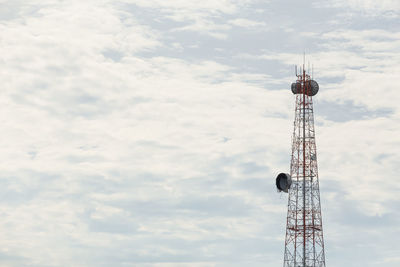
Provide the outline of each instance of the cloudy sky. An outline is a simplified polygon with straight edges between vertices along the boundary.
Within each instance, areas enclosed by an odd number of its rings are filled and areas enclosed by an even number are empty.
[[[164,267],[201,266],[282,266],[287,196],[276,192],[273,182],[277,173],[289,170],[291,139],[294,114],[294,97],[289,90],[294,78],[294,65],[301,63],[303,50],[314,67],[314,78],[320,83],[320,91],[314,100],[321,193],[327,266],[367,267],[374,266],[394,267],[400,265],[398,238],[400,234],[400,159],[400,2],[396,0],[202,0],[0,0],[0,215],[0,266],[160,266]]]

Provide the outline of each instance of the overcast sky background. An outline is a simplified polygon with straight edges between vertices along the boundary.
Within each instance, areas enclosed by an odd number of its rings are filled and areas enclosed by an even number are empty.
[[[204,0],[0,0],[0,266],[178,266],[282,266],[283,257],[287,196],[276,192],[274,182],[277,173],[289,170],[294,101],[289,85],[294,81],[294,65],[301,63],[303,50],[314,67],[314,78],[320,83],[320,92],[314,99],[318,157],[327,267],[400,266],[400,194],[399,176],[400,168],[400,2],[396,0],[318,0],[314,1]]]

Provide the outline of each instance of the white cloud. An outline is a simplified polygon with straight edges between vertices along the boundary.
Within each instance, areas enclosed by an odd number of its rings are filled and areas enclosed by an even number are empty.
[[[214,1],[210,0],[200,1],[190,1],[174,0],[170,1],[154,0],[144,1],[146,0],[123,0],[122,3],[128,3],[137,5],[143,7],[158,8],[175,10],[176,12],[183,11],[194,11],[203,10],[212,13],[217,12],[228,13],[232,13],[237,11],[237,5],[241,5],[251,2],[249,1],[225,0],[218,0]]]
[[[388,16],[398,16],[400,9],[400,3],[395,0],[383,0],[379,1],[369,0],[329,0],[325,1],[316,2],[320,4],[318,5],[349,9],[352,11],[370,16],[379,16],[383,15]]]
[[[232,20],[231,21],[230,19],[229,24],[236,26],[248,28],[261,26],[265,26],[267,25],[263,22],[260,22],[252,20],[240,18]]]
[[[190,63],[183,60],[159,56],[151,58],[138,57],[136,53],[161,46],[152,30],[134,20],[121,20],[118,12],[113,12],[108,5],[80,4],[76,2],[43,7],[38,12],[39,16],[26,17],[23,23],[12,20],[2,24],[2,49],[9,51],[2,59],[4,93],[2,119],[5,128],[3,142],[3,188],[10,198],[0,206],[7,219],[0,227],[9,234],[3,236],[2,244],[8,247],[8,253],[22,258],[9,265],[19,266],[25,261],[35,265],[49,264],[53,266],[78,265],[85,261],[87,265],[119,265],[123,261],[154,261],[154,255],[162,262],[171,255],[190,257],[196,250],[212,251],[206,241],[216,238],[215,228],[220,230],[218,236],[223,244],[228,244],[234,231],[236,238],[248,236],[256,238],[262,226],[259,222],[252,222],[244,211],[252,201],[264,202],[240,189],[223,193],[223,188],[217,187],[205,196],[203,191],[185,184],[185,180],[201,184],[201,179],[211,179],[218,183],[219,172],[232,175],[233,181],[240,181],[243,168],[232,166],[218,166],[218,161],[237,155],[237,162],[253,162],[256,154],[247,151],[258,149],[256,140],[263,137],[268,130],[262,117],[252,116],[270,111],[286,113],[278,101],[265,109],[264,103],[268,98],[285,99],[283,92],[266,92],[255,86],[245,84],[242,80],[254,75],[235,75],[230,67],[208,60]],[[204,242],[187,253],[181,243],[197,241]],[[217,253],[209,256],[208,261],[220,261],[222,256]],[[175,246],[162,244],[162,240],[179,243]],[[271,132],[271,138],[280,139],[280,135]],[[274,209],[264,203],[262,210]],[[282,120],[273,117],[272,121],[284,124]],[[116,50],[120,58],[112,58]],[[262,160],[257,160],[261,167],[265,165]],[[208,213],[213,214],[209,220],[205,219]],[[100,252],[104,257],[92,256]],[[122,248],[129,246],[129,253]]]
[[[211,36],[218,39],[226,39],[227,36],[226,31],[231,30],[231,25],[245,27],[251,27],[263,25],[265,23],[248,20],[243,18],[231,20],[228,22],[223,19],[224,14],[225,15],[235,16],[240,13],[241,9],[248,6],[255,1],[251,0],[242,1],[232,0],[202,1],[183,1],[179,0],[167,1],[151,0],[153,1],[131,0],[133,1],[125,0],[119,3],[132,4],[144,8],[150,8],[159,11],[159,16],[163,18],[167,18],[184,25],[173,28],[172,31],[189,31]]]

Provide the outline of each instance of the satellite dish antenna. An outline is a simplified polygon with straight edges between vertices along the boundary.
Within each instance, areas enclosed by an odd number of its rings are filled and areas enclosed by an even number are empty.
[[[277,176],[276,181],[276,186],[279,192],[283,191],[284,192],[288,193],[288,189],[289,190],[292,183],[292,180],[289,174],[285,173],[281,173]]]

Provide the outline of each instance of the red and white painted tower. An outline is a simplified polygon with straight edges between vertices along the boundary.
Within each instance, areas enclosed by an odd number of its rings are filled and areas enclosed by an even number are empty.
[[[292,84],[292,91],[296,97],[294,128],[292,140],[292,152],[290,170],[290,175],[286,173],[280,173],[276,179],[276,184],[278,191],[289,193],[284,258],[284,267],[325,267],[325,258],[320,197],[318,173],[313,110],[313,106],[312,97],[316,95],[319,89],[318,84],[305,72],[304,65],[301,74],[297,74],[297,81]]]

